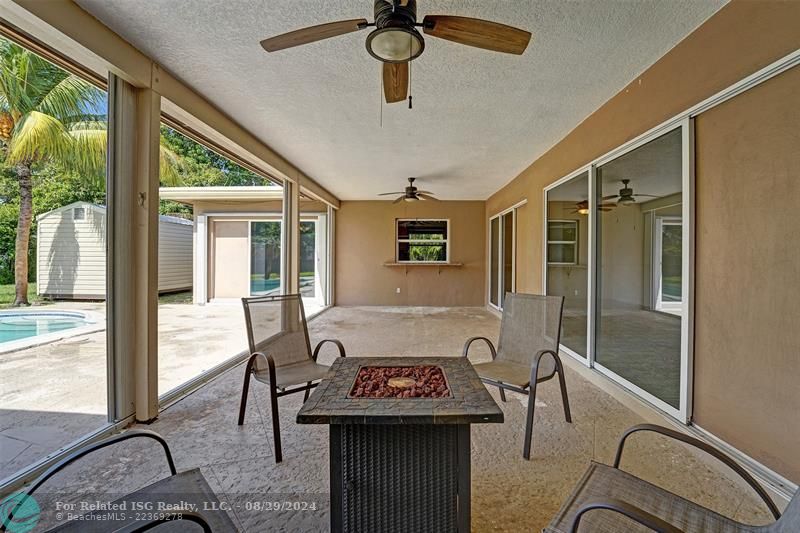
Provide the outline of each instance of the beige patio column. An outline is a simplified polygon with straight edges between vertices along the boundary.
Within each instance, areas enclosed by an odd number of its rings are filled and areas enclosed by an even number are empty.
[[[286,180],[283,184],[282,227],[282,264],[281,275],[282,293],[287,294],[295,294],[299,292],[300,257],[299,249],[300,239],[299,189],[296,183]]]
[[[108,201],[110,206],[108,267],[108,344],[112,362],[109,366],[109,383],[114,382],[114,418],[119,419],[132,415],[139,421],[153,420],[158,414],[157,361],[157,306],[158,302],[157,285],[159,150],[160,96],[150,89],[134,87],[118,77],[111,75],[109,85],[109,143],[108,160],[109,180]]]

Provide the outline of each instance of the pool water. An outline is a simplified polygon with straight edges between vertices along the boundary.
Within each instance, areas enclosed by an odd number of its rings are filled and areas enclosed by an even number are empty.
[[[3,311],[0,315],[0,344],[27,338],[39,336],[79,327],[92,323],[82,315],[77,313],[55,312],[25,312]]]

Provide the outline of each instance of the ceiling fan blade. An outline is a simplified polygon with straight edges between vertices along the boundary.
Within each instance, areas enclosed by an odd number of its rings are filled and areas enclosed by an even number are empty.
[[[280,50],[310,43],[360,30],[366,27],[369,22],[365,19],[352,19],[313,26],[300,29],[262,40],[259,44],[268,52],[274,52]]]
[[[436,194],[430,191],[422,190],[417,190],[417,193],[419,193],[431,195]]]
[[[660,197],[656,195],[642,194],[634,194],[631,196],[640,197],[647,197],[658,198]]]
[[[405,197],[404,195],[399,197],[391,203],[396,204],[402,201]]]
[[[607,200],[616,198],[620,195],[616,194],[612,194],[614,195],[610,195],[602,197],[601,200]]]
[[[384,196],[401,194],[405,194],[405,192],[403,191],[398,191],[400,192],[395,192],[379,193],[378,196]]]
[[[393,103],[402,101],[406,99],[408,90],[409,72],[408,63],[383,63],[383,86],[386,103]]]
[[[466,45],[499,52],[521,55],[526,49],[531,38],[530,32],[495,22],[472,18],[455,16],[435,15],[426,15],[423,20],[423,30],[425,34]]]
[[[439,199],[436,198],[430,195],[431,194],[422,193],[418,191],[417,194],[418,197],[423,200],[437,201],[438,203]]]

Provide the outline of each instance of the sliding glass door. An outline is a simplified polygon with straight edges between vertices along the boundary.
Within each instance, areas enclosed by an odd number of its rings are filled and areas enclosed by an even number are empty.
[[[651,403],[679,419],[687,420],[690,408],[691,368],[691,257],[692,243],[691,220],[691,125],[688,120],[597,160],[587,168],[557,182],[545,190],[545,285],[547,294],[565,296],[561,344],[564,351],[602,372]]]
[[[281,221],[250,221],[250,295],[271,295],[280,293],[281,245]]]
[[[516,291],[516,285],[515,279],[516,275],[516,249],[515,245],[516,233],[516,209],[514,208],[490,219],[490,232],[489,299],[490,304],[497,309],[502,309],[506,293]]]
[[[546,192],[546,294],[565,297],[563,311],[561,341],[562,346],[578,357],[585,359],[587,354],[588,300],[589,226],[589,173],[586,171]]]
[[[598,167],[596,171],[598,202],[611,200],[616,205],[613,209],[598,213],[597,242],[598,258],[596,320],[596,362],[639,389],[677,409],[680,403],[681,363],[681,315],[660,312],[660,302],[663,297],[680,299],[682,262],[681,257],[682,229],[680,219],[672,219],[666,226],[659,212],[673,210],[680,212],[682,201],[682,161],[681,130],[677,129]],[[652,276],[653,269],[659,272],[658,276]],[[656,294],[654,307],[651,294]],[[650,282],[656,279],[656,287]]]

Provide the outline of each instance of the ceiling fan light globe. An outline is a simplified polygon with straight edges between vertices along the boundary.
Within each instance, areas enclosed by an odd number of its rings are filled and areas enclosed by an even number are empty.
[[[618,200],[618,204],[623,205],[630,205],[636,203],[636,202],[635,198],[631,197],[623,197]]]
[[[589,209],[587,208],[579,208],[577,211],[577,213],[581,215],[585,215],[589,214]]]
[[[401,26],[391,26],[374,30],[367,38],[366,43],[367,51],[378,60],[389,63],[400,63],[410,61],[419,56],[424,49],[424,41],[421,35],[414,29]]]
[[[406,196],[404,200],[407,202],[409,202],[418,201],[419,199],[415,196]]]

